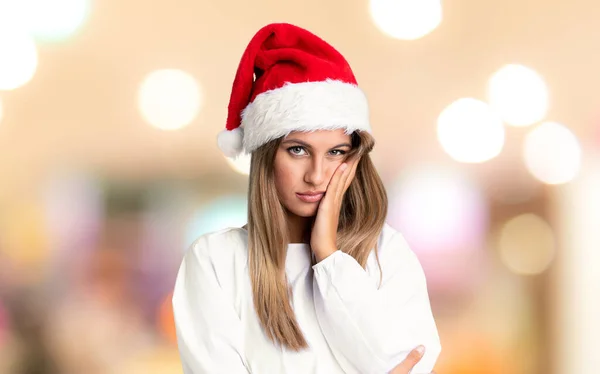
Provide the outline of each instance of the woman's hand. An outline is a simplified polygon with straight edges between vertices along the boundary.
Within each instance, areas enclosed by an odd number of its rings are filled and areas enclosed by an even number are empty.
[[[315,253],[316,261],[319,262],[333,253],[337,250],[336,245],[337,231],[342,203],[344,194],[354,178],[357,166],[360,158],[356,156],[347,160],[338,166],[329,183],[324,196],[320,202],[315,220],[312,227],[310,244],[313,252]]]
[[[404,361],[403,361],[388,374],[409,374],[416,364],[422,359],[424,352],[424,346],[419,346],[411,351]],[[435,374],[434,372],[430,374]]]

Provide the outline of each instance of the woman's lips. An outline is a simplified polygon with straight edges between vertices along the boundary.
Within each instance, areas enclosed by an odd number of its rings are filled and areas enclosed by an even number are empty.
[[[305,195],[297,193],[296,192],[297,197],[301,200],[308,203],[313,203],[317,202],[321,200],[324,194],[322,193],[310,195]]]

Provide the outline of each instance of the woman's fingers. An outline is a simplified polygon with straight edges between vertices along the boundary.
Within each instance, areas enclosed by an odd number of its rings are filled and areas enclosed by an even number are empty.
[[[347,171],[349,166],[347,163],[341,163],[337,168],[328,185],[327,190],[328,193],[331,192],[331,197],[336,196],[340,182]]]
[[[351,165],[351,169],[347,175],[347,177],[344,183],[344,187],[342,192],[342,196],[348,188],[354,178],[360,159],[360,157],[356,157],[352,162]]]
[[[422,359],[425,349],[423,346],[419,346],[411,351],[405,359],[404,361],[403,361],[390,372],[390,374],[409,374],[416,364]]]
[[[327,195],[329,195],[329,198],[338,203],[341,203],[343,196],[355,174],[359,158],[358,157],[354,158],[348,159],[338,166],[327,187]]]
[[[340,193],[341,187],[345,182],[347,175],[350,172],[352,164],[345,162],[340,164],[336,170],[327,188],[327,192],[334,201],[339,202]]]
[[[343,196],[352,180],[355,174],[359,159],[360,158],[355,156],[346,160],[344,163],[348,165],[344,173],[340,182],[336,187],[336,196],[338,196],[340,202],[342,200]]]

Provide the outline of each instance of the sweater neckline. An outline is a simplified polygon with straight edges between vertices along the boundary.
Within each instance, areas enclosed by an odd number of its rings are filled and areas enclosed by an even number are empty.
[[[305,249],[309,247],[309,244],[307,243],[288,243],[288,249]],[[247,230],[242,227],[239,227],[239,229],[243,231],[247,236],[248,234]]]

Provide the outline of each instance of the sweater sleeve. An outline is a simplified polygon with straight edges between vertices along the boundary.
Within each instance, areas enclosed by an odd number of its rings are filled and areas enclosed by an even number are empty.
[[[401,234],[396,232],[379,252],[382,269],[382,282],[379,286],[379,276],[373,277],[368,274],[353,257],[341,251],[336,252],[314,266],[314,285],[313,289],[317,316],[320,326],[334,354],[346,373],[377,374],[388,373],[405,358],[412,349],[419,345],[424,345],[426,349],[425,355],[412,371],[413,374],[429,374],[433,369],[441,350],[438,332],[431,310],[425,277],[421,265]]]
[[[186,252],[177,276],[172,299],[178,346],[183,367],[184,374],[224,373],[231,374],[248,374],[243,353],[243,339],[241,322],[235,311],[233,304],[227,300],[219,284],[208,251],[206,238],[201,238]]]

